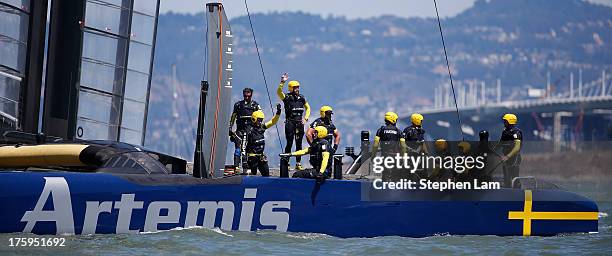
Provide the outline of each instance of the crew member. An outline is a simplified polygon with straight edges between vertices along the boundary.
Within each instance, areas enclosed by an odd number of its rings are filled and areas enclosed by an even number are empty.
[[[429,175],[429,179],[434,180],[445,180],[453,178],[454,170],[452,172],[444,167],[443,163],[436,164],[435,161],[431,171]],[[449,151],[448,142],[444,139],[438,139],[434,142],[435,156],[445,160],[446,157],[451,155]]]
[[[324,126],[316,126],[313,133],[316,139],[312,143],[308,148],[307,148],[290,153],[291,156],[301,156],[306,154],[310,154],[309,162],[313,167],[313,171],[304,170],[295,172],[293,175],[294,178],[315,178],[318,180],[324,179],[329,177],[330,173],[327,169],[331,153],[329,143],[327,139],[328,131]]]
[[[418,153],[422,152],[427,153],[426,148],[424,144],[425,138],[425,131],[422,127],[422,123],[424,118],[421,114],[417,113],[413,113],[411,116],[411,125],[405,128],[403,132],[406,141],[408,146],[411,151]]]
[[[230,140],[235,144],[234,161],[234,165],[238,171],[241,163],[246,168],[246,158],[240,157],[246,152],[243,152],[246,146],[243,142],[245,135],[245,131],[251,122],[252,113],[261,109],[260,105],[253,99],[252,101],[253,89],[249,88],[243,88],[243,100],[236,102],[233,107],[233,111],[231,116],[229,129],[230,133]],[[232,131],[234,123],[236,123],[236,132]]]
[[[396,125],[398,117],[397,113],[391,112],[386,112],[384,118],[385,125],[382,126],[378,129],[374,138],[374,143],[371,152],[373,158],[376,155],[380,147],[382,155],[394,155],[398,153],[403,153],[406,147],[405,140],[400,130]]]
[[[436,151],[436,155],[441,156],[449,156],[450,154],[448,150],[448,142],[444,139],[437,139],[434,143],[434,147]]]
[[[380,147],[381,156],[394,156],[397,154],[404,154],[407,147],[403,136],[400,129],[396,126],[398,115],[393,112],[386,112],[384,117],[385,125],[381,127],[377,130],[371,152],[371,158],[375,157]],[[382,173],[383,180],[389,180],[394,177],[401,178],[409,174],[409,172],[404,173],[404,175],[397,170],[385,169]]]
[[[340,133],[332,121],[333,109],[327,105],[320,108],[320,117],[311,123],[310,127],[306,133],[306,137],[309,144],[312,145],[316,126],[324,126],[327,130],[327,134],[326,139],[328,143],[331,147],[330,152],[332,155],[336,153],[338,146],[340,142]],[[332,160],[330,157],[327,167],[328,168],[327,172],[331,173],[332,164]]]
[[[287,73],[285,73],[281,76],[281,80],[277,91],[277,95],[284,104],[285,114],[285,132],[286,144],[284,152],[287,153],[291,152],[294,140],[296,144],[296,150],[302,149],[302,140],[304,136],[304,124],[306,124],[310,115],[310,106],[302,94],[300,94],[300,83],[296,80],[288,82],[289,93],[284,93],[283,90],[285,83],[288,79]],[[301,157],[297,156],[296,159],[296,170],[303,170],[301,163]]]
[[[459,150],[459,154],[465,156],[467,156],[471,154],[471,145],[469,142],[465,141],[460,141],[462,142],[458,142],[457,146]]]
[[[274,117],[271,120],[264,123],[265,116],[262,110],[254,111],[251,116],[251,125],[247,126],[246,132],[247,136],[246,152],[248,157],[247,162],[252,175],[256,175],[258,170],[260,171],[261,175],[265,177],[269,176],[269,168],[267,158],[264,153],[265,145],[265,138],[264,136],[265,130],[276,124],[280,116],[281,108],[280,104],[276,105],[277,110]]]
[[[448,142],[444,139],[437,139],[434,143],[434,147],[438,155],[442,155],[441,154],[445,156],[449,155],[448,152]]]
[[[332,121],[333,109],[329,106],[324,106],[320,108],[320,118],[318,118],[311,123],[309,128],[306,133],[306,137],[309,144],[312,144],[314,136],[315,131],[315,127],[320,126],[324,126],[327,130],[327,135],[326,139],[331,146],[332,144],[332,154],[336,152],[340,141],[340,133]]]
[[[470,168],[467,168],[472,164],[468,164],[465,160],[461,164],[457,163],[458,166],[455,167],[455,169],[459,170],[458,167],[462,167],[463,171],[460,173],[456,171],[455,172],[455,177],[460,180],[466,180],[466,181],[472,178],[472,173]],[[457,157],[467,157],[472,155],[472,150],[471,145],[469,142],[465,141],[461,141],[457,143],[458,153]]]
[[[520,152],[522,137],[522,132],[516,125],[518,120],[515,114],[505,114],[502,118],[505,128],[502,132],[499,145],[502,149],[501,161],[503,161],[504,183],[505,187],[511,187],[514,178],[519,176],[519,168],[521,160]]]

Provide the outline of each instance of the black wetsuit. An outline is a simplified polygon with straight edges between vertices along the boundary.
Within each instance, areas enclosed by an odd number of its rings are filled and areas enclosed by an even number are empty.
[[[400,146],[400,140],[402,139],[403,135],[400,129],[393,124],[387,124],[382,126],[377,130],[376,135],[379,139],[379,145],[381,156],[387,157],[390,156],[394,156],[397,154],[401,153]],[[402,176],[400,171],[395,168],[385,168],[382,173],[382,179],[386,181],[393,179],[399,180]]]
[[[287,93],[283,100],[285,112],[285,137],[287,142],[285,148],[285,153],[290,153],[294,140],[296,144],[296,150],[302,150],[302,140],[305,133],[304,128],[304,124],[302,123],[303,117],[305,110],[306,100],[302,94],[296,95],[292,93]],[[301,161],[301,157],[297,156],[296,159],[297,163]]]
[[[247,162],[252,175],[256,175],[258,169],[260,172],[263,177],[269,176],[269,168],[267,158],[264,153],[265,147],[265,139],[264,134],[266,129],[264,124],[260,124],[259,126],[253,125],[248,125],[245,131],[247,135],[247,140],[246,151],[248,158]]]
[[[328,133],[325,139],[327,141],[330,148],[329,150],[332,155],[336,153],[336,149],[334,146],[334,135],[336,130],[335,126],[331,120],[327,121],[322,118],[318,118],[312,122],[310,126],[313,129],[318,126],[322,126],[326,128]],[[327,172],[331,173],[332,164],[333,160],[333,157],[329,157],[328,164],[326,172],[327,174]],[[314,138],[313,141],[313,145],[317,139],[318,138]]]
[[[421,142],[425,140],[424,136],[425,134],[425,130],[420,126],[413,125],[406,127],[403,132],[405,140],[408,142],[408,141]]]
[[[310,163],[316,171],[320,171],[322,163],[323,157],[322,152],[329,152],[330,156],[328,160],[328,164],[325,173],[326,176],[329,177],[331,173],[331,165],[330,165],[332,157],[331,158],[332,150],[330,144],[327,139],[322,139],[316,138],[310,147],[310,153],[309,161]]]
[[[513,148],[515,144],[515,140],[523,141],[522,135],[522,131],[518,128],[513,125],[505,128],[502,132],[500,143],[504,155],[509,154]],[[503,165],[504,177],[504,184],[507,188],[512,186],[512,179],[519,176],[519,169],[521,161],[520,151],[506,161]]]
[[[380,138],[379,143],[380,150],[382,155],[395,155],[396,153],[400,153],[400,140],[403,135],[399,128],[392,124],[388,124],[380,127],[376,132],[376,136]]]
[[[414,150],[418,149],[421,146],[425,139],[425,130],[420,126],[412,125],[407,127],[403,130],[403,135],[406,141],[408,147]]]
[[[312,144],[309,148],[309,161],[313,168],[314,169],[308,170],[298,171],[293,174],[293,178],[315,178],[320,171],[321,166],[323,161],[323,152],[330,152],[331,148],[327,140],[325,139],[315,138]],[[326,177],[330,177],[331,174],[330,169],[328,164],[324,174]],[[331,154],[330,157],[331,160]]]
[[[260,105],[256,101],[252,100],[248,102],[242,100],[235,103],[233,109],[232,115],[236,115],[236,126],[237,126],[235,134],[237,136],[232,140],[235,146],[234,159],[234,165],[238,166],[240,161],[242,140],[243,140],[245,135],[245,131],[247,127],[251,125],[251,116],[253,112],[261,109]],[[246,166],[246,159],[243,159],[243,165]]]
[[[322,118],[318,118],[312,122],[310,126],[313,129],[318,126],[322,126],[326,128],[327,130],[327,137],[325,138],[328,142],[330,146],[335,144],[334,143],[334,135],[336,130],[335,126],[331,120],[327,121]]]

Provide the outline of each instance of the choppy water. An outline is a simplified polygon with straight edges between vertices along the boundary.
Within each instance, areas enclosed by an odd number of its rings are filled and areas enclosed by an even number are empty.
[[[608,184],[584,184],[567,186],[569,190],[588,196],[597,201],[600,208],[599,234],[575,234],[552,237],[527,237],[467,236],[440,236],[424,238],[386,237],[344,239],[318,234],[282,233],[270,231],[256,232],[229,232],[199,228],[168,231],[148,234],[127,235],[66,236],[66,247],[17,248],[8,246],[8,238],[13,237],[53,237],[18,234],[0,234],[0,254],[5,255],[19,254],[24,255],[80,255],[84,254],[97,255],[191,255],[213,254],[234,255],[276,254],[291,255],[333,254],[338,255],[403,255],[407,254],[426,255],[453,255],[457,254],[500,255],[517,255],[536,254],[559,255],[610,255],[612,251],[612,217],[606,216],[612,213],[612,186]]]

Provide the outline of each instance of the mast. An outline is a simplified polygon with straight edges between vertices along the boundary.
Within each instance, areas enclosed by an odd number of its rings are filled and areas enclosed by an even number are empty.
[[[204,104],[201,108],[203,119],[202,127],[198,127],[198,133],[202,132],[202,161],[207,165],[201,170],[207,170],[210,177],[219,177],[223,176],[227,147],[227,128],[229,124],[231,99],[232,79],[232,58],[233,36],[222,3],[207,3],[207,48],[207,56],[206,71],[208,90],[208,94],[211,98],[202,102]]]

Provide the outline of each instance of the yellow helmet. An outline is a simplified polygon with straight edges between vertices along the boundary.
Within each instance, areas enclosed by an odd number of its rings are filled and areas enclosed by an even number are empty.
[[[446,141],[447,140],[441,139],[437,139],[434,143],[434,147],[435,147],[437,151],[442,151],[447,149],[448,145]]]
[[[327,106],[322,106],[320,109],[320,115],[322,118],[325,117],[325,113],[328,111],[333,111],[333,109],[329,106],[325,105]]]
[[[508,122],[508,124],[513,125],[515,125],[517,123],[517,119],[518,120],[516,115],[509,113],[508,113],[504,115],[502,119]]]
[[[297,81],[293,80],[294,81],[290,81],[288,84],[289,91],[293,91],[294,87],[299,87],[300,85],[301,84]]]
[[[322,126],[317,126],[316,125],[315,130],[317,133],[317,138],[323,138],[327,137],[328,132],[326,127]]]
[[[254,111],[251,116],[251,118],[252,122],[256,122],[258,118],[259,119],[265,119],[265,116],[263,111],[259,110],[258,111]]]
[[[423,119],[424,119],[423,115],[422,115],[418,113],[413,113],[411,116],[411,120],[412,124],[419,126],[423,125],[422,124]]]
[[[385,115],[385,121],[387,121],[393,124],[395,124],[397,122],[398,116],[395,112],[386,112]]]
[[[465,153],[469,153],[469,152],[471,148],[471,147],[470,143],[469,143],[465,141],[462,141],[458,143],[458,147],[461,151],[461,152]]]

